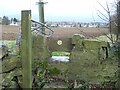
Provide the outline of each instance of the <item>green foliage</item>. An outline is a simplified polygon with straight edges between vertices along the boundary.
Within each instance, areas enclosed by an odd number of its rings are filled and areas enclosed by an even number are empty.
[[[18,21],[15,17],[13,20],[15,23],[18,22]]]
[[[39,68],[44,69],[48,69],[48,62],[46,61],[44,61],[39,64]]]
[[[117,80],[103,80],[105,81],[101,82],[101,88],[104,88],[109,86],[109,88],[112,87],[110,88],[115,88],[115,84]]]
[[[61,71],[55,67],[51,66],[47,61],[42,62],[40,63],[38,69],[39,67],[39,73],[38,73],[40,78],[46,77],[44,76],[49,73],[49,75],[57,75],[61,73]],[[43,73],[43,76],[40,74]]]
[[[46,80],[40,78],[39,77],[37,81],[36,84],[37,82],[37,87],[39,87],[39,89],[42,89],[47,82]]]
[[[62,72],[60,70],[55,67],[54,67],[50,69],[49,70],[50,75],[58,75]]]
[[[36,82],[36,87],[39,87],[40,89],[44,87],[44,85],[49,81],[45,80],[44,76],[45,77],[44,71],[39,71],[37,75],[38,77],[37,81]]]
[[[103,35],[102,36],[96,37],[97,40],[99,40],[99,41],[111,42],[111,40],[108,37],[110,37],[110,34],[107,35],[107,36]],[[117,38],[116,38],[116,35],[115,34],[112,34],[112,37],[114,37],[112,38],[113,39],[113,41],[116,41]],[[107,37],[108,36],[108,37]]]
[[[68,86],[68,88],[72,90],[77,89],[84,90],[88,90],[89,86],[89,84],[84,82],[83,84],[83,82],[79,83],[75,80],[75,81]]]
[[[117,56],[118,54],[118,46],[119,45],[115,44],[111,47],[110,48],[111,53],[112,52],[114,56]]]
[[[15,40],[1,40],[0,43],[2,43],[2,42],[9,48],[11,48],[15,46],[16,42]]]
[[[42,61],[44,62],[40,62],[38,66],[37,80],[35,83],[36,83],[36,87],[39,87],[40,89],[44,87],[45,84],[49,82],[49,79],[46,79],[51,76],[56,76],[60,74],[62,72],[60,70],[56,68],[51,66],[47,61]]]

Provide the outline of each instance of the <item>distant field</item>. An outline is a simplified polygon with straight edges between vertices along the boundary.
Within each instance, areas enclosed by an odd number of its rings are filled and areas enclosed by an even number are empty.
[[[17,36],[19,28],[18,26],[12,26],[6,25],[2,25],[2,39],[5,40],[15,40]]]
[[[93,38],[103,35],[103,33],[108,33],[108,29],[106,28],[100,28],[100,30],[99,30],[96,28],[79,28],[79,29],[75,27],[73,28],[51,28],[54,30],[54,34],[51,36],[54,38],[69,38],[73,36],[75,34],[82,34],[87,37],[89,38]],[[19,30],[20,27],[16,26],[3,25],[2,28],[2,39],[5,40],[15,40],[18,34]]]
[[[108,29],[106,28],[100,28],[100,30],[99,30],[96,28],[79,28],[73,27],[75,28],[53,28],[54,32],[55,31],[52,37],[59,38],[63,37],[61,38],[67,38],[71,37],[75,34],[81,34],[87,37],[88,38],[93,38],[103,35],[103,33],[107,33],[106,34],[108,33]]]

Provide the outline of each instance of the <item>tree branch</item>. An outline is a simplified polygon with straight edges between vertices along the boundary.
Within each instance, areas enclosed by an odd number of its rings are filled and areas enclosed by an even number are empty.
[[[97,12],[98,17],[102,19],[103,20],[108,22],[108,19],[106,19],[102,18]]]
[[[102,8],[107,12],[108,12],[106,8],[105,9],[101,3],[97,1]]]

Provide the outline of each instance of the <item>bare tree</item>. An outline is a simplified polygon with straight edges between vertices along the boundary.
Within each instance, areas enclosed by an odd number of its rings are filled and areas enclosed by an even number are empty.
[[[114,41],[112,33],[112,28],[113,26],[117,26],[116,19],[113,19],[113,15],[114,16],[117,6],[116,2],[115,0],[113,5],[113,2],[111,7],[115,8],[114,9],[114,14],[113,13],[112,9],[110,9],[110,5],[109,7],[107,0],[106,3],[106,7],[104,7],[101,3],[97,1],[98,3],[107,14],[106,16],[103,12],[102,12],[99,10],[97,10],[97,14],[99,18],[108,23],[109,23],[109,32],[110,36],[108,36],[108,35],[104,33],[104,35],[105,35],[110,39],[113,44],[114,42]],[[116,38],[116,40],[117,40],[117,39]]]
[[[115,87],[119,89],[117,90],[120,90],[119,85],[120,87],[120,0],[118,0],[117,7],[117,27],[118,31],[117,29],[118,33],[118,42],[117,40],[118,50],[117,54],[118,56],[118,71],[117,69],[118,74],[117,79],[118,77],[117,83],[116,81]]]
[[[9,25],[10,23],[10,21],[8,17],[7,16],[3,16],[2,23],[4,25]]]

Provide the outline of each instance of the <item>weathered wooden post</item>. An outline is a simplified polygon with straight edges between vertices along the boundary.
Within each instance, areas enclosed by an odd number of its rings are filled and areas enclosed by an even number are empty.
[[[117,20],[118,24],[118,26],[117,24],[118,28],[118,40],[120,40],[120,0],[118,0],[117,7],[117,18],[118,22]]]
[[[39,0],[39,22],[45,23],[44,22],[44,5],[43,0]],[[43,26],[42,29],[43,31]]]
[[[21,24],[21,29],[22,33],[21,31],[22,35],[21,48],[21,56],[22,62],[23,76],[23,88],[32,88],[32,43],[31,36],[32,38],[31,31],[31,11],[29,10],[24,10],[26,11],[22,11]]]
[[[39,0],[38,4],[39,6],[39,22],[40,22],[44,24],[44,6],[45,2],[44,4],[43,0]],[[41,25],[40,30],[43,34],[45,31],[44,27],[45,26]]]

